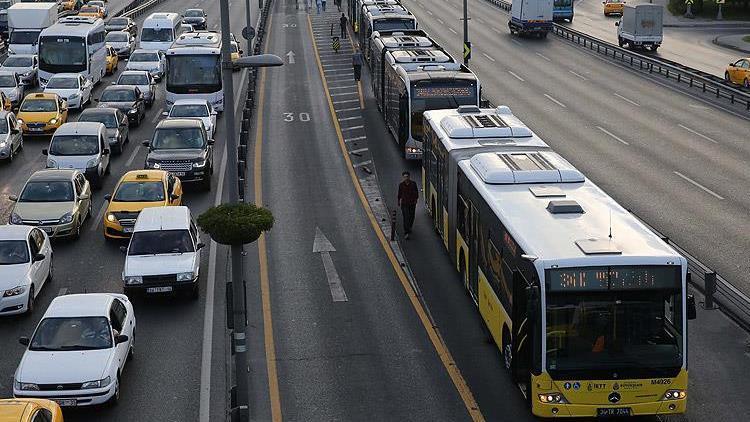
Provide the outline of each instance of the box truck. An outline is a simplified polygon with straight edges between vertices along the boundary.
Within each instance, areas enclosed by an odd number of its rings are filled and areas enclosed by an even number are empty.
[[[663,5],[659,4],[644,4],[630,5],[626,4],[623,11],[623,15],[620,21],[616,22],[618,38],[618,42],[621,47],[627,44],[628,48],[639,47],[647,47],[652,51],[656,51],[663,41]]]
[[[508,24],[511,34],[518,33],[521,35],[533,34],[543,38],[553,29],[553,0],[512,0],[511,19]]]
[[[41,31],[55,23],[58,18],[58,7],[57,3],[44,2],[38,3],[16,3],[7,9],[8,25],[9,30],[8,49],[8,54],[36,54],[38,50],[38,39]]]

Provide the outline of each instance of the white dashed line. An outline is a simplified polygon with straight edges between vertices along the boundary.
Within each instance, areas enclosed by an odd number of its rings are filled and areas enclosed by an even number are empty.
[[[512,71],[508,70],[508,73],[520,81],[522,82],[526,81],[524,79]]]
[[[535,54],[547,61],[550,61],[551,63],[551,59],[538,52],[535,53]]]
[[[599,130],[625,145],[629,145],[630,144],[626,141],[620,138],[607,130],[600,126],[596,126]]]
[[[93,232],[98,230],[100,226],[100,224],[103,220],[104,214],[106,210],[109,203],[109,202],[105,200],[103,204],[94,221],[92,221],[89,229]]]
[[[621,95],[617,93],[614,93],[613,95],[633,105],[637,107],[640,107],[640,104]]]
[[[674,171],[675,174],[685,180],[697,187],[701,189],[720,200],[724,200],[725,198],[716,193],[697,182],[677,171]]]
[[[444,25],[444,21],[442,21],[442,20],[438,18],[437,20],[440,25]]]
[[[453,34],[458,35],[458,34],[453,28],[449,27],[448,26],[448,30],[453,33]]]
[[[492,62],[495,62],[496,60],[487,54],[486,53],[482,53],[482,55]]]
[[[678,124],[679,127],[702,138],[712,142],[718,144],[719,142],[713,139],[694,130],[681,124]]]
[[[126,168],[130,168],[132,164],[135,159],[141,145],[139,142],[136,146],[135,144],[131,154],[127,161],[125,166]]]
[[[551,96],[547,94],[545,94],[543,95],[551,101],[564,108],[566,108],[566,106],[561,102]]]
[[[511,39],[511,42],[519,46],[523,46],[523,42],[522,44],[520,41],[513,39]]]

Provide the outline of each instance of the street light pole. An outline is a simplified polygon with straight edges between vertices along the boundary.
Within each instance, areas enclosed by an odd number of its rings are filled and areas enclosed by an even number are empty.
[[[466,50],[469,45],[468,20],[468,9],[467,0],[463,0],[463,28],[464,42],[463,49],[464,61],[464,65],[468,66],[470,57],[471,54],[467,55]]]
[[[253,27],[251,13],[251,0],[245,0],[246,6],[246,27],[248,32]],[[247,41],[246,54],[250,55],[252,51],[252,44],[253,40],[251,37],[247,37]]]

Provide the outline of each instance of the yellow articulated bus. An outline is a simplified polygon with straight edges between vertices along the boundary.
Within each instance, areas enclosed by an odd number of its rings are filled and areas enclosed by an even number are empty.
[[[592,417],[684,414],[687,397],[687,319],[695,317],[695,303],[686,293],[687,261],[529,130],[505,107],[486,109],[465,106],[455,110],[425,111],[423,175],[426,202],[462,283],[470,293],[492,339],[496,343],[513,380],[518,383],[534,415],[545,417]]]

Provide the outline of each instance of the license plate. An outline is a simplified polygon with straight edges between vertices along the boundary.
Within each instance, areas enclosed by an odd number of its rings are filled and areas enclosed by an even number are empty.
[[[172,172],[174,176],[181,177],[185,176],[186,172]]]
[[[597,417],[624,417],[631,416],[631,408],[597,408]]]
[[[123,233],[131,233],[133,232],[133,228],[131,227],[124,227],[123,229]]]
[[[74,399],[61,399],[57,400],[57,399],[52,401],[56,402],[59,406],[64,407],[72,407],[77,405],[77,401]]]
[[[53,233],[53,229],[51,228],[43,228],[44,232],[48,234],[52,234]]]
[[[172,292],[173,288],[170,286],[166,286],[162,287],[151,287],[146,289],[147,294],[148,293],[161,293]]]
[[[33,127],[28,129],[30,130],[28,131],[35,132],[39,132],[43,131],[43,128],[37,128]]]

